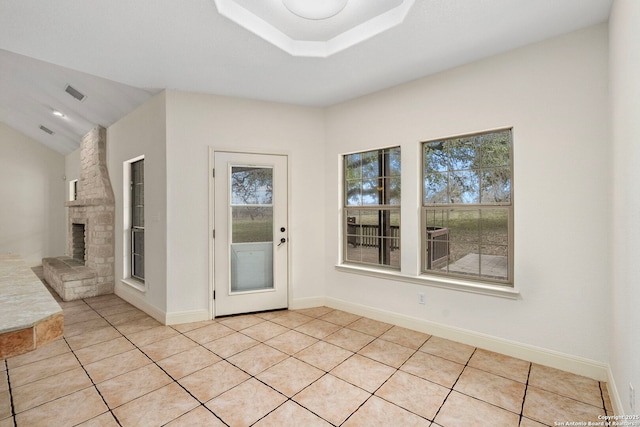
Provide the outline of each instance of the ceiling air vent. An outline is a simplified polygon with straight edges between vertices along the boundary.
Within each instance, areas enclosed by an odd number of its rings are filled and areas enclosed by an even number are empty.
[[[54,133],[53,131],[46,127],[42,125],[40,126],[40,130],[41,130],[46,133],[50,135],[53,135]]]
[[[67,85],[66,89],[65,87],[65,92],[66,92],[73,97],[79,101],[83,101],[86,97],[86,95],[85,95],[70,85]]]

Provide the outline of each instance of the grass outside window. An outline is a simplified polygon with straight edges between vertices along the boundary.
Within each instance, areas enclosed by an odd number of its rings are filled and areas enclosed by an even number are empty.
[[[427,142],[423,143],[422,273],[472,279],[513,286],[513,215],[512,172],[512,129],[494,131]]]

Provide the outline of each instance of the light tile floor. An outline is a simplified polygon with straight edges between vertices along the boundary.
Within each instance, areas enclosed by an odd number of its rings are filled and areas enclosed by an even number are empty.
[[[325,307],[259,313],[166,327],[116,296],[110,295],[63,303],[65,319],[64,338],[28,354],[0,361],[0,427],[17,426],[252,426],[464,426],[553,426],[555,422],[578,421],[598,421],[598,415],[612,414],[605,383]]]

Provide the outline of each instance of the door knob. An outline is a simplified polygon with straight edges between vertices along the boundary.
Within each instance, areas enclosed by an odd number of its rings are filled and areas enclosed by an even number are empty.
[[[279,242],[278,247],[282,245],[282,244],[286,242],[286,239],[285,238],[281,238],[280,240],[280,244]]]

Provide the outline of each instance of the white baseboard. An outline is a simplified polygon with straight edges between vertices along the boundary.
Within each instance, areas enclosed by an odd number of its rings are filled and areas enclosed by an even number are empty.
[[[173,325],[177,324],[201,321],[209,319],[209,311],[205,309],[181,312],[165,312],[149,304],[141,297],[141,293],[132,287],[123,285],[116,284],[115,289],[115,294],[124,300],[138,308],[165,325]]]
[[[554,368],[584,376],[608,383],[610,396],[616,413],[620,413],[622,406],[613,379],[609,365],[584,358],[479,333],[362,305],[328,297],[310,297],[291,301],[290,309],[302,309],[326,305],[331,308],[338,309],[373,319],[470,345]],[[145,312],[164,324],[168,325],[200,321],[209,319],[208,310],[197,310],[184,312],[166,313],[147,303],[131,288],[116,285],[115,294]]]
[[[326,298],[322,297],[312,297],[308,298],[305,298],[292,300],[290,303],[289,309],[302,309],[316,307],[326,305]]]
[[[625,413],[618,393],[610,366],[607,364],[580,357],[496,337],[383,310],[328,297],[312,297],[292,300],[289,309],[300,309],[325,306],[340,310],[447,339],[529,361],[535,363],[573,373],[606,382],[614,413],[620,415]],[[145,312],[165,325],[169,325],[209,320],[209,310],[198,310],[183,312],[166,313],[147,303],[131,288],[116,284],[115,291],[116,295]]]
[[[181,312],[170,312],[166,314],[166,325],[175,325],[185,323],[204,321],[210,319],[209,310],[205,309],[200,310],[196,310]]]
[[[610,366],[607,370],[607,388],[611,402],[613,411],[617,415],[623,415],[625,414],[623,405],[618,392],[612,371],[611,371]]]
[[[599,381],[610,381],[610,369],[607,364],[580,357],[483,334],[449,326],[379,309],[369,307],[333,298],[322,298],[326,306],[414,330],[510,356],[595,379]],[[611,396],[613,402],[614,396]]]
[[[141,298],[141,293],[130,286],[126,286],[118,283],[116,283],[114,291],[116,295],[149,315],[160,322],[166,325],[166,313],[163,311],[151,305]]]

